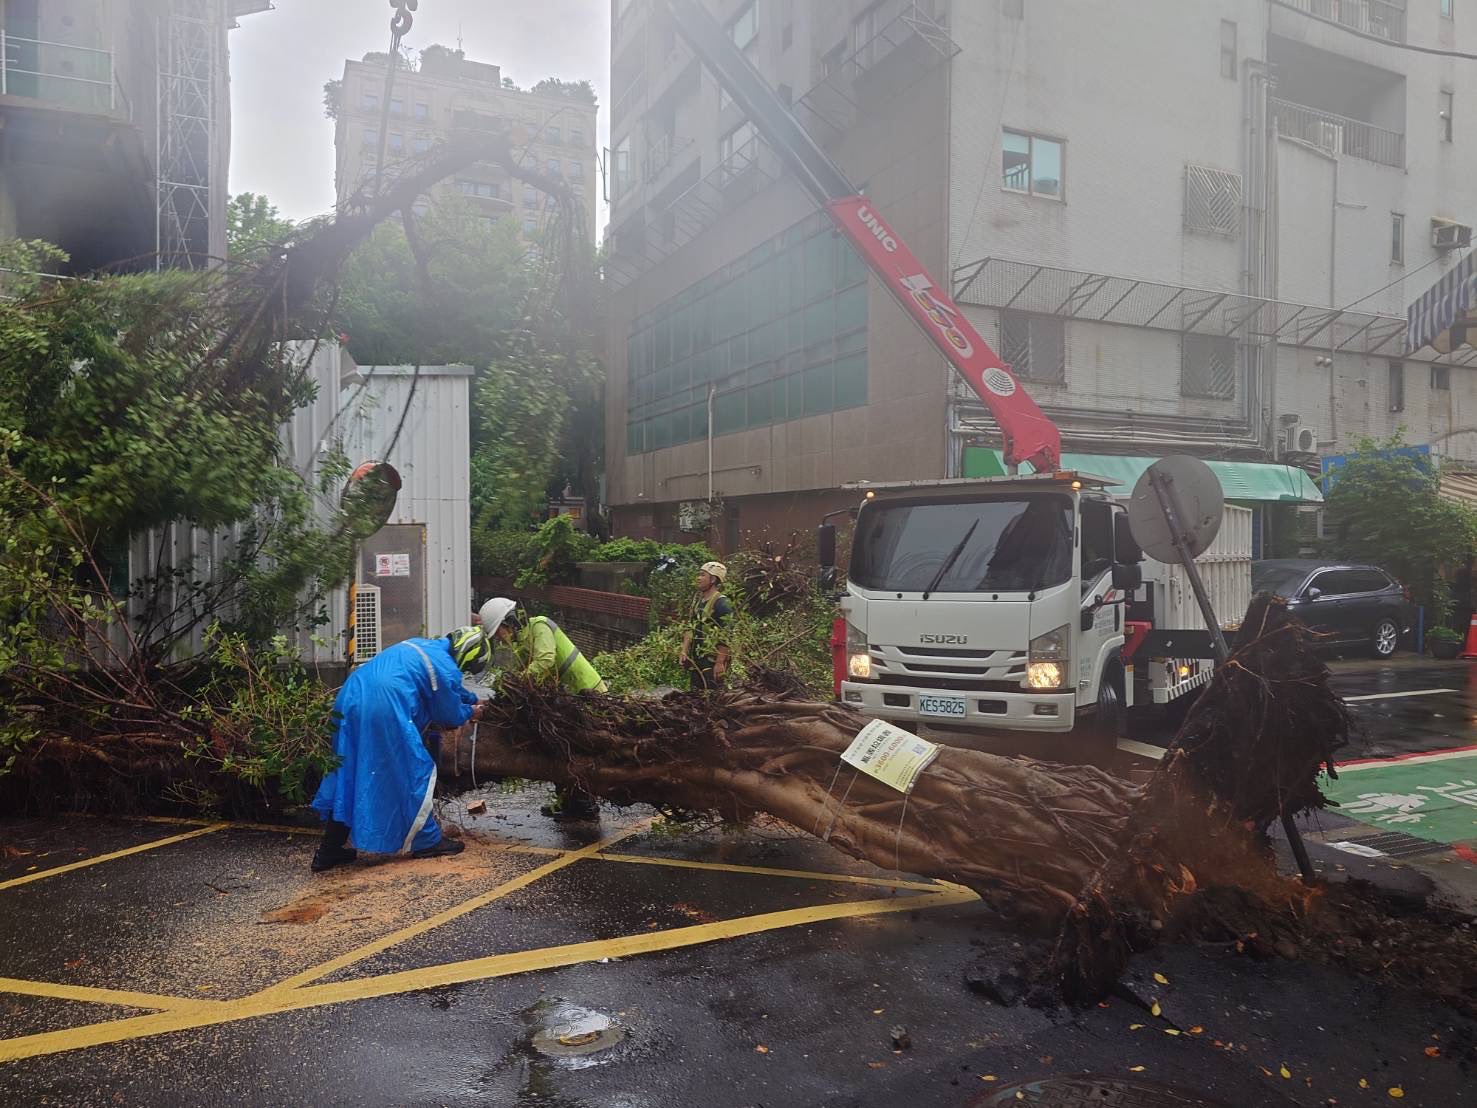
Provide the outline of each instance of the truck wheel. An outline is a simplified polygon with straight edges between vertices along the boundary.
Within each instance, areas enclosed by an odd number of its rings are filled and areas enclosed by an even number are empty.
[[[1116,748],[1117,739],[1124,734],[1127,715],[1123,690],[1123,670],[1114,663],[1105,668],[1100,683],[1093,715],[1089,728],[1094,740],[1104,746]]]
[[[1391,657],[1396,651],[1399,641],[1399,626],[1391,617],[1385,617],[1376,624],[1371,636],[1371,652],[1375,658],[1384,659]]]

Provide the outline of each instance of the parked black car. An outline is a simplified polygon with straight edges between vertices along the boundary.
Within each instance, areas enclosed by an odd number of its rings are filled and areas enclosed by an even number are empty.
[[[1387,658],[1396,651],[1402,638],[1412,630],[1416,611],[1408,590],[1389,574],[1375,566],[1297,559],[1254,561],[1252,569],[1253,590],[1257,593],[1270,592],[1287,599],[1290,609],[1312,630],[1324,636],[1328,646],[1365,646],[1378,658]]]

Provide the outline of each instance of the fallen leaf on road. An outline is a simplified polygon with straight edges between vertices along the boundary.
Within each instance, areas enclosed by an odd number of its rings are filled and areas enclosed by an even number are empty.
[[[1150,1010],[1152,1016],[1158,1017],[1161,1013],[1161,1007],[1157,1000],[1152,1005]]]
[[[1166,1035],[1178,1036],[1181,1034],[1180,1030],[1173,1028],[1165,1028],[1163,1030]]]
[[[1279,1069],[1280,1075],[1285,1079],[1290,1079],[1292,1075],[1287,1066],[1284,1063]]]
[[[884,1068],[886,1065],[885,1061],[875,1061],[866,1063],[868,1068],[877,1069]]]
[[[1388,1094],[1391,1098],[1398,1099],[1403,1098],[1404,1094],[1403,1088],[1399,1086],[1394,1086],[1387,1090]]]
[[[1130,1072],[1142,1072],[1146,1069],[1143,1065],[1137,1065],[1129,1067]]]
[[[1137,1030],[1143,1028],[1144,1025],[1140,1023],[1134,1023],[1130,1025],[1130,1030]]]
[[[1364,1078],[1360,1078],[1358,1084],[1361,1089],[1365,1089],[1369,1088],[1369,1082]]]
[[[1020,1100],[1024,1100],[1024,1091],[1017,1091],[1015,1094],[1015,1099]]]
[[[1192,1026],[1189,1030],[1190,1034],[1195,1034],[1197,1035],[1203,1033],[1203,1027],[1198,1025]]]
[[[755,1053],[765,1054],[769,1053],[769,1049],[766,1045],[760,1044],[755,1047]]]
[[[980,1075],[980,1080],[987,1082],[995,1082],[998,1080],[997,1075],[989,1074],[987,1075]]]
[[[1272,1072],[1268,1069],[1263,1066],[1257,1068],[1260,1068],[1264,1075],[1269,1077],[1272,1076]]]
[[[1162,973],[1156,972],[1153,974],[1153,978],[1158,984],[1166,985],[1169,983],[1168,979]]]
[[[1440,1056],[1441,1052],[1439,1047],[1433,1046],[1424,1047],[1424,1052],[1427,1057],[1436,1058]]]
[[[872,1010],[874,1015],[879,1015],[883,1013],[886,1009],[880,1008]]]

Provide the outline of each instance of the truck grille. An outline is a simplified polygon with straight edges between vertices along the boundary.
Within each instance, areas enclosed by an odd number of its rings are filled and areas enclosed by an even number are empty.
[[[1018,691],[1025,674],[1027,653],[1004,650],[983,650],[945,649],[869,644],[875,678],[885,683],[923,688],[936,688],[963,691]]]

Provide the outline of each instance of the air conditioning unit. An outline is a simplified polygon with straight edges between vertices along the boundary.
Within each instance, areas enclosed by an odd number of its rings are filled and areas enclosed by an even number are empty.
[[[711,510],[709,502],[705,500],[693,500],[679,502],[677,520],[679,530],[685,533],[704,533],[708,528],[711,517]]]
[[[1431,221],[1433,248],[1440,250],[1462,249],[1470,246],[1472,241],[1472,226],[1434,217]]]
[[[1282,454],[1316,454],[1318,447],[1318,434],[1314,428],[1299,419],[1287,422],[1283,428]]]

